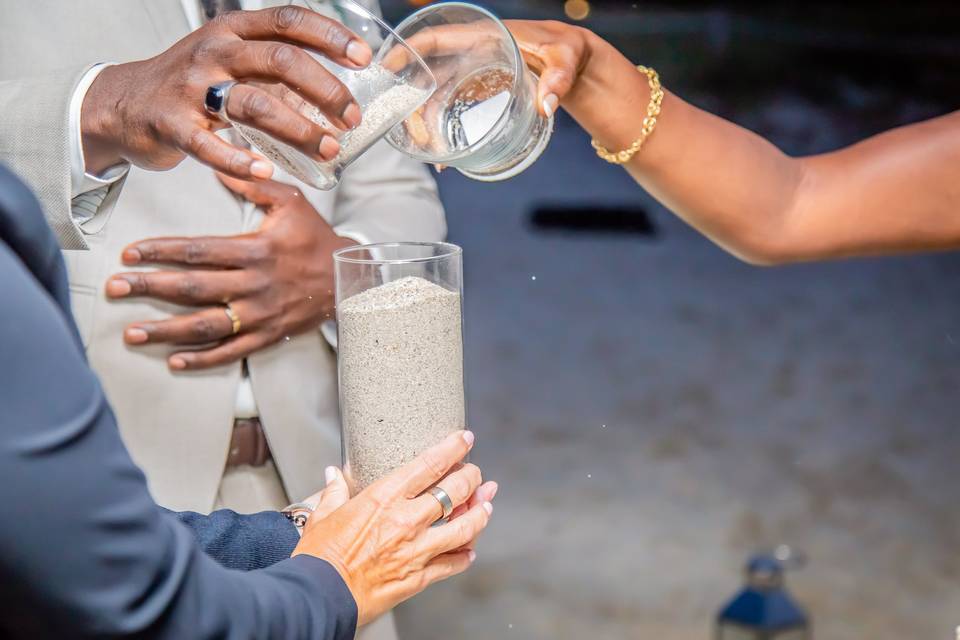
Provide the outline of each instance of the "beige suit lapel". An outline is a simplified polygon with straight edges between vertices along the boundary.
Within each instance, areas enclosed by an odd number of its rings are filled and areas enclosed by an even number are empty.
[[[171,172],[157,173],[133,170],[121,194],[110,222],[80,259],[86,267],[77,273],[73,283],[89,293],[82,306],[88,328],[89,354],[115,407],[125,440],[135,459],[145,468],[154,495],[165,507],[206,511],[213,505],[231,436],[236,389],[240,378],[240,364],[192,375],[171,375],[165,363],[170,347],[128,349],[121,340],[122,330],[129,323],[185,312],[177,306],[145,301],[108,302],[102,288],[109,274],[127,269],[118,260],[124,245],[147,237],[177,235],[230,235],[258,229],[264,215],[251,205],[240,203],[217,182],[211,170],[190,159]],[[318,332],[309,332],[254,355],[249,361],[254,390],[279,471],[292,498],[300,499],[322,486],[323,466],[340,462],[335,359]],[[151,42],[150,50],[134,55],[121,50],[106,58],[120,61],[153,55],[188,33],[188,25],[180,0],[119,0],[129,3],[141,34],[126,34]],[[305,194],[324,216],[331,219],[337,193],[305,189]],[[278,174],[280,181],[296,183],[291,177]]]

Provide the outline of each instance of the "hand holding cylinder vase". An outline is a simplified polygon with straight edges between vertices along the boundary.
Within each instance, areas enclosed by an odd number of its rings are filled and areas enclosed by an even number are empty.
[[[462,252],[458,246],[442,243],[389,243],[345,248],[335,253],[339,372],[344,472],[353,494],[406,463],[451,433],[466,427],[463,369],[462,309]]]

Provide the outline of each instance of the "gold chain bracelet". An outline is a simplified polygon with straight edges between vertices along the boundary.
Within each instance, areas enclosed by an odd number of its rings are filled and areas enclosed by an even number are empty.
[[[650,101],[647,108],[647,114],[642,123],[642,129],[640,137],[625,150],[617,152],[611,152],[594,140],[590,141],[593,147],[601,158],[612,164],[623,165],[630,161],[639,151],[656,127],[657,119],[661,112],[661,106],[664,95],[658,73],[653,69],[639,64],[638,70],[647,76],[651,94]]]

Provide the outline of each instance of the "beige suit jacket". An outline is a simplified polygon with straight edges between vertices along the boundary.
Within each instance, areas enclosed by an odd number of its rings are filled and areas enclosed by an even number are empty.
[[[118,302],[106,300],[103,286],[108,275],[125,269],[119,258],[125,245],[147,237],[177,235],[230,235],[257,228],[263,214],[239,202],[220,185],[210,170],[189,159],[172,171],[157,174],[133,168],[124,182],[113,187],[107,201],[95,218],[79,229],[70,216],[70,170],[67,118],[70,95],[85,70],[98,61],[123,62],[155,55],[189,32],[180,0],[0,0],[0,159],[23,177],[38,193],[64,248],[67,257],[74,309],[90,358],[115,409],[127,447],[146,473],[156,500],[170,509],[208,511],[214,503],[229,445],[241,366],[237,364],[205,372],[172,375],[166,365],[170,347],[126,348],[120,335],[129,322],[161,318],[184,310],[174,305],[139,300]],[[298,500],[322,486],[323,466],[340,462],[340,451],[334,353],[317,330],[256,353],[248,361],[252,384],[274,458],[289,495]],[[434,183],[426,169],[381,144],[348,169],[341,186],[331,193],[307,189],[308,197],[340,234],[374,240],[442,240],[446,226]]]

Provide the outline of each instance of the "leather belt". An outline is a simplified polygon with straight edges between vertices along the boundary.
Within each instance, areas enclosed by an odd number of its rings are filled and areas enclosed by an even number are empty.
[[[261,467],[272,458],[266,437],[259,418],[251,418],[247,419],[236,419],[234,425],[230,446],[225,467],[229,468],[247,465],[255,467]]]

